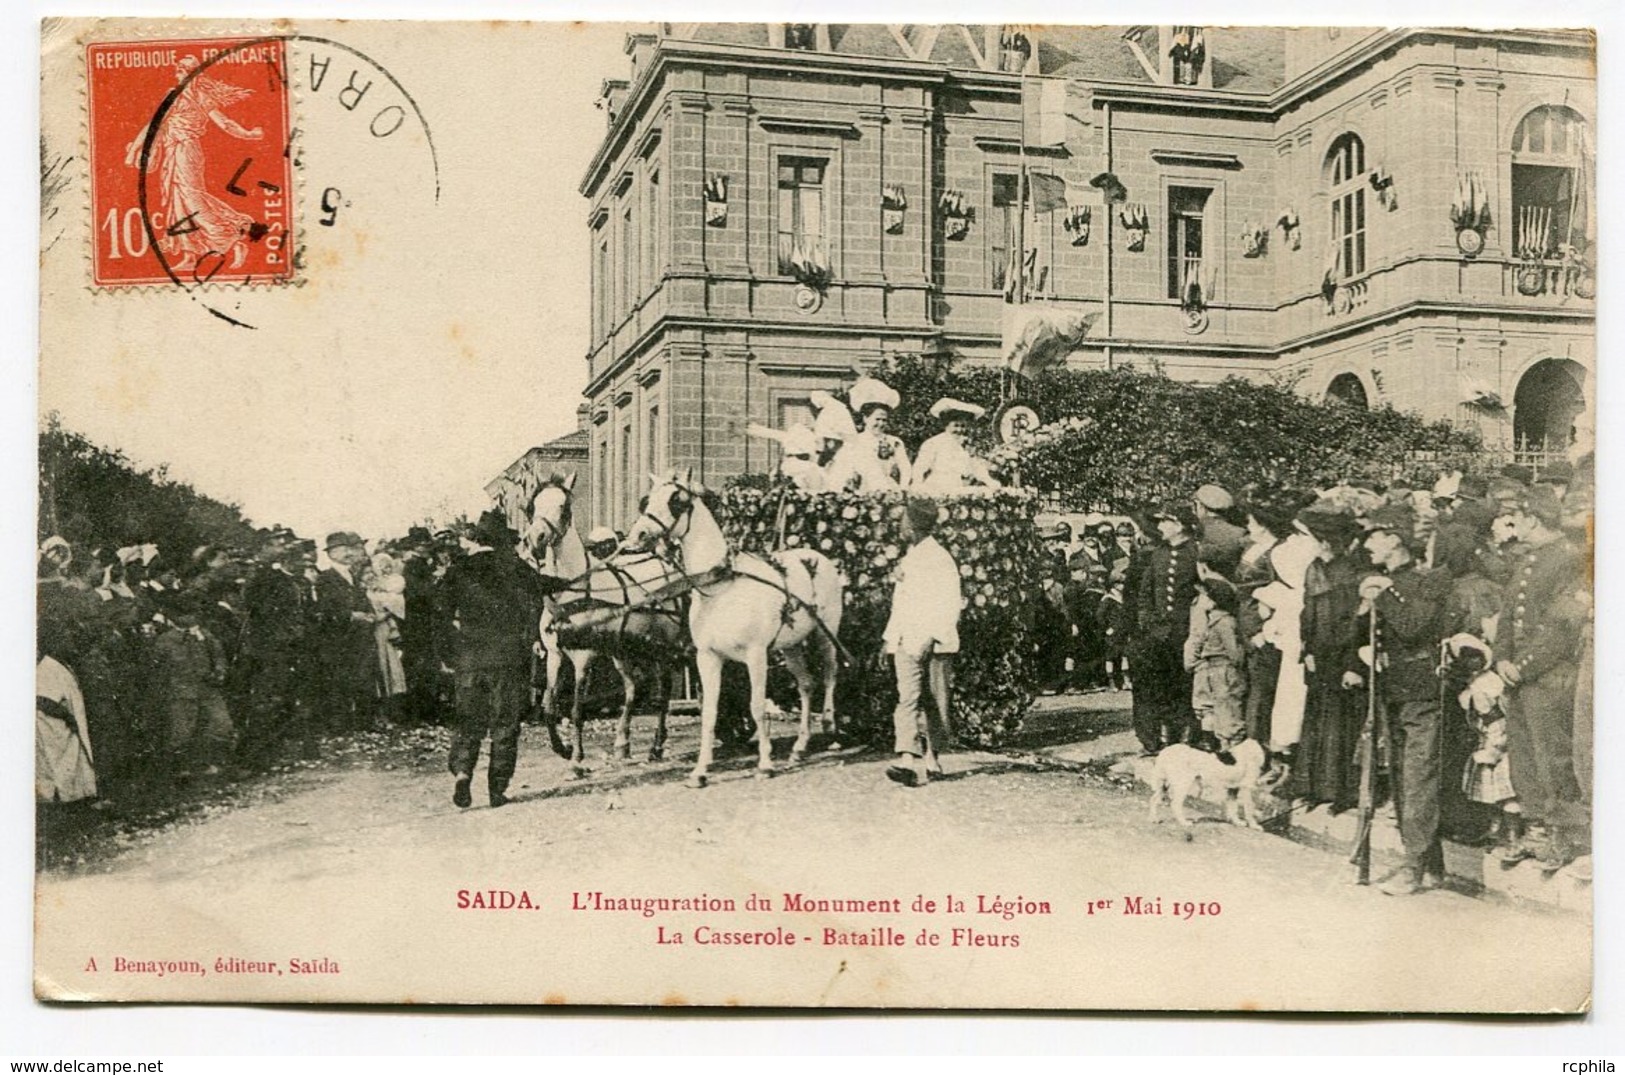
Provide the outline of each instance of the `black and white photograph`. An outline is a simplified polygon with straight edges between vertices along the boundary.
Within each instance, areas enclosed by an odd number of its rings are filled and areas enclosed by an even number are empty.
[[[40,1001],[1584,1015],[1592,1007],[1598,243],[1598,35],[1588,27],[371,21],[55,18],[41,28],[33,985]]]

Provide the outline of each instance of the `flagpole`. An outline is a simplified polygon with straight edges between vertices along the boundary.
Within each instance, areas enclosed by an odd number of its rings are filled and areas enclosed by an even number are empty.
[[[1026,303],[1026,281],[1025,276],[1026,254],[1025,242],[1028,176],[1026,154],[1027,136],[1027,123],[1026,70],[1024,65],[1018,76],[1020,120],[1020,127],[1018,195],[1014,268],[1015,278],[1011,292],[1014,305],[1020,307]],[[1007,402],[1013,391],[1012,382],[1015,375],[1007,368],[1001,375],[1003,402]]]
[[[1026,148],[1027,142],[1027,102],[1025,83],[1026,70],[1024,65],[1019,77],[1021,121],[1020,144],[1018,154],[1019,164],[1017,238],[1017,276],[1013,293],[1017,306],[1026,302],[1025,266],[1026,262],[1025,233],[1028,183]]]

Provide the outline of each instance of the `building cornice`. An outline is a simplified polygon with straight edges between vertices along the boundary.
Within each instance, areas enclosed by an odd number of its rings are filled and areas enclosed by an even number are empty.
[[[835,53],[823,53],[750,46],[683,41],[667,37],[658,42],[649,66],[643,71],[625,99],[614,123],[594,156],[578,188],[582,195],[591,198],[626,141],[637,126],[668,67],[679,62],[699,62],[780,73],[838,71],[844,78],[857,74],[896,83],[912,82],[938,86],[946,80],[949,68],[938,63]]]
[[[951,67],[937,62],[663,39],[658,42],[651,61],[628,92],[617,117],[590,164],[578,190],[591,198],[641,119],[668,66],[681,62],[696,62],[776,72],[838,72],[844,77],[871,77],[888,81],[940,85],[949,80],[973,90],[1019,95],[1022,75]],[[1255,93],[1139,82],[1072,80],[1089,87],[1096,102],[1184,111],[1246,113],[1274,119],[1297,102],[1352,74],[1396,48],[1429,39],[1460,39],[1595,51],[1595,36],[1591,31],[1562,29],[1484,30],[1409,27],[1384,30],[1371,34],[1269,92]]]

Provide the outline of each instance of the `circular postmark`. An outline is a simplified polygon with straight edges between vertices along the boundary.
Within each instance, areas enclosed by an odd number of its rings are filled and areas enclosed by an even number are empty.
[[[292,112],[293,89],[301,90],[300,106],[308,112],[323,107],[348,124],[344,136],[376,146],[405,140],[402,132],[418,132],[427,153],[433,203],[440,198],[440,165],[430,125],[414,97],[383,64],[350,45],[324,37],[293,33],[224,41],[204,39],[184,43],[192,48],[172,50],[175,85],[167,91],[139,136],[125,149],[126,163],[136,168],[137,229],[158,270],[148,282],[176,286],[213,315],[237,327],[254,328],[242,315],[242,301],[220,299],[223,284],[240,296],[247,285],[293,283],[305,269],[309,232],[337,228],[354,205],[355,189],[337,176],[353,161],[349,153],[323,162],[319,177],[311,176],[303,144],[307,135]],[[301,198],[301,185],[311,179],[309,199]],[[160,53],[148,53],[153,62],[168,58]]]

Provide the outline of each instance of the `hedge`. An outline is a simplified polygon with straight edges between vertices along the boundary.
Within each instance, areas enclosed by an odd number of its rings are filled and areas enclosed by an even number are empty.
[[[1021,385],[1021,398],[1035,408],[1051,435],[1000,450],[988,421],[972,425],[972,447],[1002,466],[1005,476],[1075,508],[1127,511],[1169,498],[1183,498],[1202,483],[1217,482],[1236,492],[1331,486],[1345,479],[1387,482],[1398,476],[1433,481],[1440,458],[1470,458],[1483,450],[1477,434],[1385,407],[1363,409],[1336,402],[1314,403],[1282,385],[1233,378],[1207,385],[1174,380],[1161,373],[1124,368],[1111,371],[1053,370]],[[914,450],[938,428],[928,408],[946,394],[982,404],[992,413],[999,406],[1002,375],[996,368],[960,366],[948,358],[911,356],[891,360],[875,372],[903,397],[889,428]],[[1060,429],[1066,419],[1087,419],[1086,425]]]

